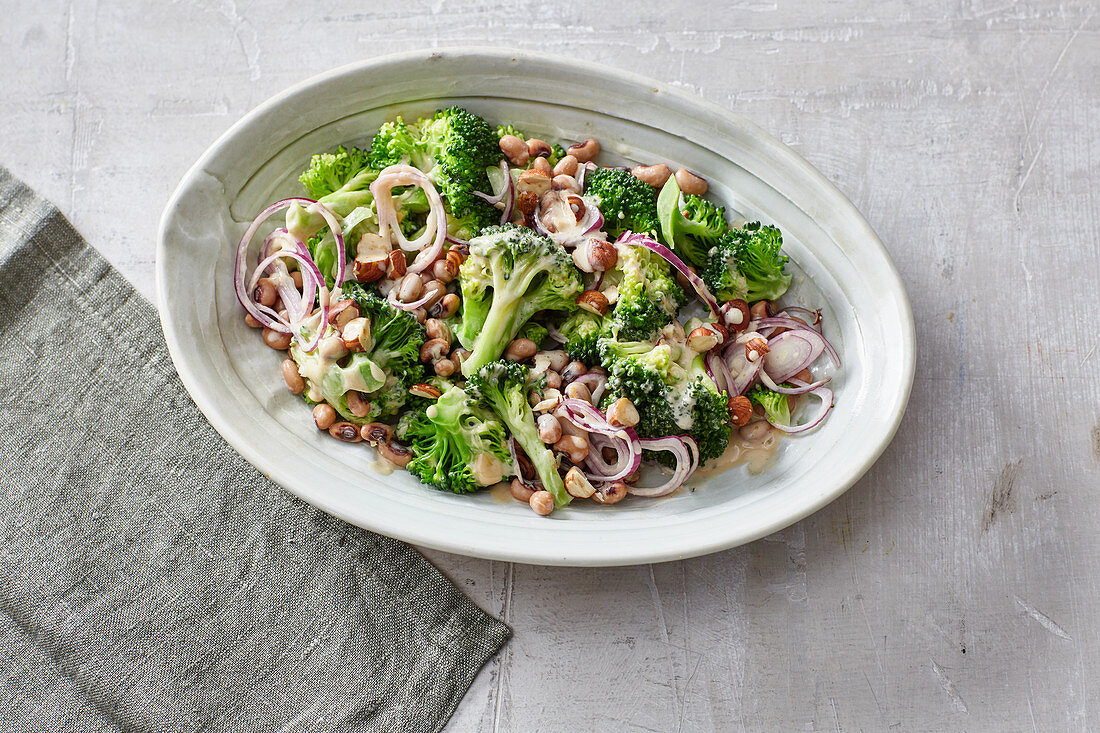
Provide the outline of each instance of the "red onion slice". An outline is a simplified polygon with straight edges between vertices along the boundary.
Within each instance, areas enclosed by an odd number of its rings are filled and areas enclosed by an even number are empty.
[[[342,278],[344,267],[343,258],[344,254],[343,241],[339,221],[333,212],[323,205],[305,197],[295,197],[281,200],[264,209],[251,223],[239,242],[234,263],[234,287],[236,296],[246,311],[264,326],[282,333],[294,333],[293,328],[277,316],[271,309],[261,306],[253,301],[245,287],[245,265],[249,245],[262,224],[275,213],[294,205],[306,206],[308,210],[320,213],[333,231],[337,244],[340,261],[337,274]],[[306,266],[303,273],[305,289],[305,269],[309,269],[311,273],[320,273],[305,247],[294,246],[297,251],[283,250],[279,256],[291,257]],[[265,247],[270,247],[270,243],[266,243]]]
[[[812,330],[788,330],[768,340],[768,352],[763,360],[764,368],[776,382],[785,381],[809,366],[819,357],[824,347],[824,340]]]
[[[311,352],[316,348],[324,334],[327,326],[330,301],[330,294],[318,269],[310,258],[292,250],[284,250],[271,255],[259,264],[253,278],[252,289],[265,269],[279,257],[288,257],[294,259],[301,265],[303,272],[303,279],[310,278],[318,281],[320,290],[320,306],[318,327],[313,339],[302,347],[304,351]],[[295,339],[301,340],[301,333],[304,321],[307,316],[303,314],[302,318],[287,322],[280,319],[277,322],[287,327],[286,333],[291,333]],[[272,309],[265,308],[268,312]]]
[[[414,301],[407,303],[401,301],[396,298],[395,293],[399,289],[395,287],[390,290],[387,296],[387,300],[389,304],[400,310],[408,311],[412,311],[427,304],[432,298],[437,296],[437,293],[431,292]]]
[[[595,371],[591,371],[572,380],[572,382],[576,382],[584,385],[589,390],[591,397],[591,402],[594,406],[599,404],[606,388],[607,376],[601,372]]]
[[[641,460],[641,449],[632,442],[626,443],[618,441],[598,433],[591,433],[590,438],[590,451],[585,463],[587,468],[586,475],[591,481],[602,482],[609,482],[622,480],[636,472],[640,466]],[[603,447],[609,447],[616,451],[617,458],[614,465],[608,464],[601,455]],[[636,433],[633,437],[637,440]]]
[[[776,316],[753,321],[757,326],[766,327],[784,327],[803,334],[812,340],[819,340],[824,350],[838,369],[842,365],[838,354],[829,342],[817,330],[798,320],[787,317]]]
[[[809,384],[795,380],[791,382],[800,385],[795,387],[785,387],[775,382],[768,374],[766,370],[762,370],[759,374],[761,382],[772,391],[777,393],[791,395],[800,395],[810,392],[823,386],[830,381],[830,377],[826,377],[816,382]]]
[[[720,392],[723,391],[730,393],[734,380],[729,368],[724,359],[718,354],[717,350],[708,351],[705,357],[705,364],[708,374],[715,383]]]
[[[756,379],[761,370],[763,360],[758,360],[751,362],[746,357],[744,344],[753,338],[761,337],[758,332],[751,330],[746,330],[729,342],[722,352],[722,359],[729,369],[732,378],[729,392],[729,396],[735,396],[744,394]]]
[[[581,192],[583,193],[585,185],[585,180],[587,172],[591,170],[595,170],[598,166],[590,161],[579,166],[575,179]]]
[[[265,268],[270,272],[269,277],[276,285],[280,298],[287,309],[291,323],[302,320],[312,308],[316,293],[316,283],[305,268],[301,271],[303,282],[302,292],[298,291],[288,270],[281,258],[277,258]],[[300,240],[292,235],[284,228],[278,228],[266,237],[260,250],[261,256],[252,280],[248,288],[249,293],[253,291],[264,268],[259,263],[269,258],[276,243],[281,243],[281,252],[290,249],[298,252],[304,256],[309,257],[308,250]]]
[[[643,234],[639,234],[627,231],[616,242],[621,243],[642,246],[656,253],[666,260],[686,279],[690,282],[699,298],[710,310],[715,317],[719,317],[719,304],[700,277],[685,263],[666,246]]]
[[[407,272],[419,273],[431,266],[442,251],[447,235],[447,219],[441,196],[430,179],[420,170],[409,165],[399,164],[386,167],[371,184],[370,189],[374,198],[379,224],[379,234],[388,241],[395,241],[403,251],[420,251]],[[422,188],[428,198],[430,209],[426,222],[425,232],[414,240],[408,240],[401,231],[392,194],[393,187],[412,185]]]
[[[694,470],[693,450],[689,446],[689,439],[697,452],[697,445],[687,436],[667,436],[661,438],[640,440],[641,447],[646,450],[671,452],[676,460],[672,475],[666,483],[653,487],[628,486],[627,491],[632,495],[651,498],[664,496],[673,492],[681,487]]]
[[[786,313],[796,313],[810,319],[808,322],[809,326],[819,330],[819,325],[822,321],[822,317],[820,309],[814,310],[799,306],[791,306],[784,308],[784,313],[776,314],[782,316]]]
[[[805,393],[817,396],[821,401],[819,411],[807,422],[797,426],[787,426],[774,422],[769,419],[769,423],[775,428],[783,432],[790,433],[801,433],[812,429],[818,426],[826,417],[832,408],[833,394],[832,390],[826,387],[820,387],[812,391]]]

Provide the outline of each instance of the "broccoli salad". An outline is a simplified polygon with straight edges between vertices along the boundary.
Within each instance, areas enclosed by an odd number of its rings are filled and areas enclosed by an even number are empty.
[[[374,445],[381,457],[437,489],[462,495],[495,486],[545,516],[579,498],[613,505],[628,496],[657,497],[677,491],[703,464],[719,465],[734,447],[810,430],[824,421],[834,401],[828,375],[817,379],[810,370],[823,354],[839,369],[839,356],[822,334],[820,311],[776,304],[791,283],[777,227],[729,219],[723,207],[705,197],[708,182],[688,170],[661,164],[624,167],[601,164],[599,143],[592,138],[563,148],[454,107],[410,123],[398,118],[381,126],[367,148],[345,147],[315,155],[300,178],[305,195],[277,201],[248,226],[235,255],[235,288],[249,326],[261,330],[264,343],[286,354],[281,367],[286,386],[311,406],[316,427],[341,441]]]

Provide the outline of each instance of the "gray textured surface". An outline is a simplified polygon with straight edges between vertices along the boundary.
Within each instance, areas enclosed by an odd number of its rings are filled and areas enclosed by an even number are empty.
[[[1100,541],[1100,449],[1098,161],[1100,157],[1100,20],[1095,3],[969,2],[932,7],[886,0],[843,3],[731,2],[721,9],[642,2],[324,3],[312,9],[273,2],[182,2],[138,11],[120,0],[64,3],[21,1],[0,30],[5,127],[0,161],[59,204],[83,233],[145,293],[151,295],[155,221],[176,180],[214,138],[255,104],[289,84],[347,60],[415,47],[500,42],[618,65],[682,85],[749,117],[795,147],[852,198],[884,240],[911,291],[919,337],[918,373],[910,409],[895,442],[867,477],[833,505],[788,530],[744,548],[681,563],[600,571],[522,567],[436,554],[433,558],[484,605],[513,623],[517,636],[472,687],[450,726],[455,731],[616,729],[1083,730],[1100,727]]]

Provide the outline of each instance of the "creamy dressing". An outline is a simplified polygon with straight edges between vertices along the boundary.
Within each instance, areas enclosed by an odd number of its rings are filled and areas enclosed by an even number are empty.
[[[380,455],[376,455],[376,457],[367,462],[367,467],[371,470],[381,475],[391,475],[396,467],[394,464]]]
[[[776,455],[780,437],[779,432],[767,425],[766,421],[757,420],[749,424],[746,428],[753,426],[747,433],[760,432],[761,436],[751,436],[755,439],[748,439],[743,436],[740,429],[735,430],[725,451],[722,455],[708,462],[707,466],[696,471],[693,477],[704,478],[710,477],[736,466],[744,464],[752,475],[762,472]],[[768,428],[759,427],[761,423]]]
[[[500,482],[493,485],[489,489],[489,494],[493,501],[500,504],[511,503],[516,500],[511,493],[510,482]]]

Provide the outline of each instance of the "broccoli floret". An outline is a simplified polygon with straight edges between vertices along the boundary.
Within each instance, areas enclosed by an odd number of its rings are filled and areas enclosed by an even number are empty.
[[[478,480],[478,475],[495,478],[494,483],[510,473],[512,463],[507,445],[508,435],[502,422],[459,387],[451,386],[436,401],[427,401],[402,416],[399,433],[409,443],[413,457],[406,469],[424,483],[442,490],[462,494],[477,491],[485,485]]]
[[[392,164],[405,163],[424,171],[434,183],[445,201],[449,217],[465,221],[457,224],[457,228],[449,226],[453,235],[464,239],[483,226],[499,222],[501,213],[491,205],[472,194],[476,191],[485,192],[491,189],[485,169],[496,166],[502,157],[497,135],[483,118],[458,107],[438,111],[431,118],[422,118],[409,125],[400,118],[383,125],[373,140],[369,157],[371,164],[380,169]]]
[[[641,246],[617,243],[618,259],[614,268],[605,274],[604,285],[614,285],[617,289],[617,296],[610,318],[612,327],[617,331],[619,340],[636,341],[648,339],[674,319],[687,296],[677,282],[667,261],[655,253]]]
[[[539,347],[547,337],[548,333],[548,329],[541,324],[529,320],[518,333],[516,338],[521,338],[528,339],[534,342]]]
[[[750,302],[764,299],[773,300],[783,295],[789,286],[792,276],[783,271],[789,258],[781,251],[782,235],[779,229],[773,226],[752,222],[739,229],[730,229],[710,252],[702,277],[709,290],[721,300],[741,298]]]
[[[598,168],[587,173],[585,180],[585,194],[599,198],[598,207],[605,219],[605,230],[614,237],[628,230],[640,233],[657,233],[660,228],[657,206],[657,194],[653,188],[636,177],[627,170],[607,168]]]
[[[558,461],[554,454],[540,439],[534,416],[527,398],[529,369],[522,364],[496,361],[483,366],[469,377],[466,388],[484,406],[500,418],[531,461],[545,489],[551,493],[557,507],[566,506],[571,500],[558,470]]]
[[[565,150],[559,143],[554,143],[551,147],[551,154],[546,158],[551,167],[556,166],[559,161],[567,154]]]
[[[451,236],[460,240],[468,240],[476,236],[483,229],[490,226],[499,225],[501,218],[501,212],[487,203],[485,206],[476,206],[467,211],[464,216],[449,215],[447,224],[448,232]]]
[[[682,195],[674,176],[670,176],[659,193],[657,206],[662,235],[666,243],[687,263],[697,268],[703,267],[706,262],[707,253],[728,230],[724,209],[696,195]]]
[[[473,352],[463,361],[462,370],[467,377],[499,357],[529,319],[537,312],[544,310],[573,310],[575,299],[582,289],[580,275],[563,247],[527,228],[507,224],[488,228],[469,242],[470,253],[460,270],[459,279],[462,295],[462,309],[457,335],[463,346]]]
[[[512,124],[509,124],[504,126],[498,126],[495,131],[498,140],[506,135],[512,135],[526,140],[526,137],[524,133],[516,129]]]
[[[400,116],[391,121],[383,124],[373,138],[368,157],[369,164],[379,170],[395,164],[407,164],[422,169],[434,166],[434,161],[419,140],[416,124],[409,126]]]
[[[701,463],[721,455],[729,443],[730,429],[727,397],[716,386],[705,370],[702,357],[666,335],[660,344],[654,341],[621,341],[610,337],[600,338],[600,353],[604,365],[609,371],[608,384],[603,404],[608,405],[622,397],[630,399],[638,409],[641,419],[636,429],[642,438],[653,438],[684,434],[692,435],[699,445]],[[667,452],[656,452],[646,456],[667,463],[671,458]]]
[[[298,177],[310,197],[322,203],[340,217],[348,217],[356,208],[372,206],[373,198],[368,188],[378,175],[378,169],[370,164],[367,153],[357,148],[340,146],[334,152],[314,155],[307,170]],[[319,213],[307,213],[305,209],[294,204],[288,210],[286,215],[287,229],[306,242],[328,225]]]
[[[787,395],[777,393],[758,384],[751,389],[746,395],[753,403],[762,406],[770,422],[785,425],[791,425],[790,407]]]
[[[369,320],[369,348],[348,354],[334,362],[326,361],[317,350],[307,353],[301,347],[314,335],[307,332],[291,346],[291,355],[303,375],[319,375],[306,377],[308,399],[314,402],[327,401],[345,421],[364,423],[397,414],[407,401],[409,387],[422,380],[423,366],[419,358],[419,350],[426,338],[425,328],[410,314],[397,309],[378,297],[365,291],[359,283],[350,283],[343,286],[343,295],[355,301],[361,315]],[[366,416],[356,416],[349,407],[346,394],[353,390],[360,393],[371,404]]]
[[[598,339],[604,333],[605,319],[595,314],[585,310],[578,310],[563,321],[559,328],[559,332],[566,340],[564,347],[570,358],[581,362],[588,366],[593,366],[600,363],[598,348]]]

